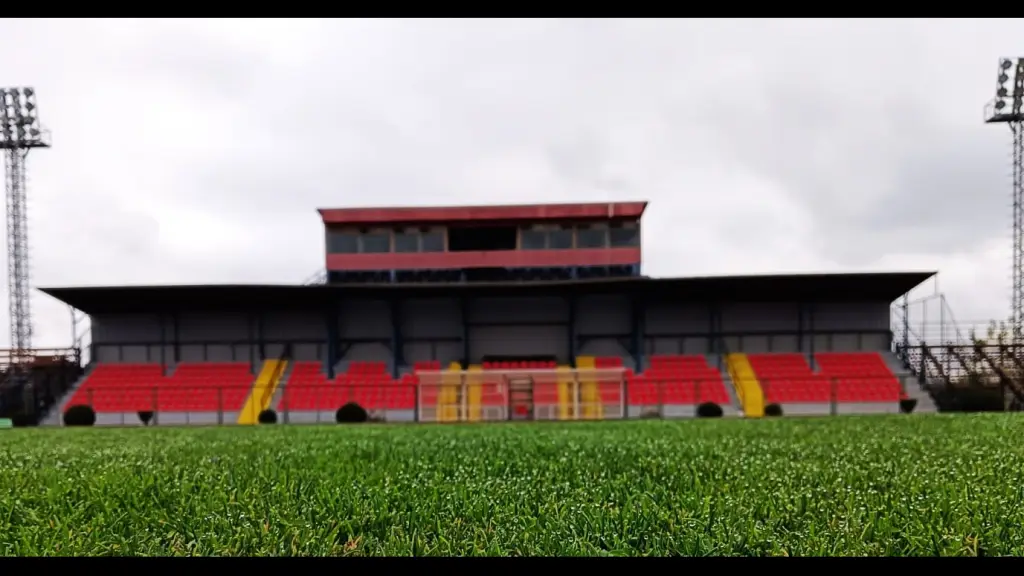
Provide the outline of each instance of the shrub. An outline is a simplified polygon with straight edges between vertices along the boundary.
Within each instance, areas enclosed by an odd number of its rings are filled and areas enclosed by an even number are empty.
[[[779,417],[783,416],[783,411],[782,407],[778,404],[773,403],[765,406],[764,411],[765,416],[772,417]]]
[[[146,426],[148,426],[152,420],[154,415],[154,411],[139,411],[138,416],[141,422]]]
[[[267,409],[260,412],[257,419],[259,424],[277,424],[277,416],[276,412],[272,409]]]
[[[368,421],[368,415],[365,409],[358,404],[350,401],[338,409],[336,413],[336,423],[361,423]]]
[[[899,401],[899,406],[901,413],[908,414],[912,413],[915,408],[918,402],[916,398],[904,398]]]
[[[697,406],[697,416],[701,418],[717,418],[722,417],[724,413],[722,409],[717,403],[707,402]]]
[[[88,405],[74,405],[67,409],[63,415],[63,419],[65,426],[94,426],[96,419],[96,414],[92,407]]]

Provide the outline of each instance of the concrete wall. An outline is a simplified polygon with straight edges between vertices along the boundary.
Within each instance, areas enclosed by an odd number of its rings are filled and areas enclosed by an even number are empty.
[[[714,334],[720,334],[730,351],[762,352],[888,350],[889,303],[779,304],[731,303],[716,309],[705,303],[650,304],[639,323],[643,328],[642,346],[645,354],[710,353]],[[270,312],[262,315],[181,313],[176,319],[168,315],[99,315],[91,318],[95,359],[102,362],[174,362],[176,347],[179,361],[252,361],[256,366],[263,357],[277,357],[287,341],[292,343],[295,360],[324,360],[327,356],[328,319],[320,313]],[[484,355],[554,355],[562,362],[569,361],[571,309],[566,299],[552,298],[480,298],[467,301],[464,327],[461,302],[448,298],[409,300],[397,306],[406,365],[420,360],[461,361],[465,351],[462,332],[468,332],[470,361],[479,362]],[[627,297],[596,296],[579,299],[575,314],[576,354],[627,355],[634,340],[631,334],[634,321]],[[392,326],[391,309],[385,301],[343,301],[339,306],[337,334],[341,344],[339,361],[391,359]]]

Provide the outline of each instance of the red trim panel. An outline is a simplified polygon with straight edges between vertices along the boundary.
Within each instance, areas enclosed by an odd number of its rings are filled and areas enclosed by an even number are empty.
[[[326,269],[341,271],[347,270],[354,271],[492,268],[530,268],[545,267],[630,265],[641,263],[641,248],[614,248],[610,249],[584,249],[562,250],[446,252],[428,253],[346,254],[327,254]]]
[[[563,219],[586,219],[639,218],[647,207],[647,202],[626,202],[621,203],[567,204],[504,206],[406,208],[365,208],[319,209],[324,224],[375,224],[474,221],[515,220],[522,221],[537,221]]]

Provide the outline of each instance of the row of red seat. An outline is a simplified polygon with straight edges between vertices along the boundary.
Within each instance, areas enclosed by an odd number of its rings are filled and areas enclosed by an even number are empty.
[[[904,396],[903,387],[879,353],[819,353],[814,356],[819,368],[815,373],[803,354],[748,354],[748,359],[759,380],[767,403],[825,403],[833,401],[848,403],[896,402]]]
[[[67,405],[90,403],[99,412],[240,410],[245,402],[254,378],[248,363],[183,363],[169,376],[164,376],[160,364],[98,364]],[[839,402],[873,402],[894,400],[903,394],[899,383],[879,354],[818,353],[816,357],[820,370],[815,374],[802,354],[752,354],[747,356],[760,380],[768,402],[829,402],[834,395]],[[384,362],[350,362],[348,370],[328,380],[320,362],[294,362],[279,408],[293,410],[331,410],[351,400],[369,409],[415,409],[417,386],[424,406],[436,405],[439,393],[441,363],[437,361],[417,362],[414,371],[396,380],[389,375]],[[624,368],[622,379],[598,382],[599,396],[605,404],[621,404],[624,381],[629,405],[718,403],[727,404],[730,400],[720,371],[709,365],[703,355],[652,355],[648,369],[639,374]],[[496,362],[483,365],[481,405],[503,405],[508,401],[501,380],[486,377],[489,370],[544,370],[549,378],[534,383],[534,404],[558,404],[558,380],[548,371],[556,366],[551,362]],[[623,368],[621,357],[599,357],[595,359],[595,369]]]

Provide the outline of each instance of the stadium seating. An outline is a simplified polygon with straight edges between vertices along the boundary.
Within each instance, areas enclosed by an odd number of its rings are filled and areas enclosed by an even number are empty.
[[[896,402],[905,395],[898,379],[892,372],[879,353],[816,353],[815,358],[821,375],[830,381],[834,380],[836,389],[836,398],[838,402]]]
[[[152,410],[159,412],[207,412],[240,410],[247,398],[254,378],[249,363],[181,363],[169,377],[162,374],[163,368],[158,364],[98,364],[85,380],[67,405],[90,404],[97,413],[134,412]]]
[[[347,371],[336,374],[334,380],[329,380],[323,370],[323,363],[315,361],[300,361],[294,363],[291,375],[286,383],[279,409],[283,411],[334,411],[348,402],[354,402],[368,410],[412,410],[415,406],[415,389],[413,376],[407,375],[395,381],[388,372],[384,362],[363,362],[357,361],[349,363]]]
[[[828,403],[830,399],[830,390],[828,380],[814,373],[803,354],[796,353],[747,354],[748,360],[759,380],[767,403]]]
[[[879,353],[817,353],[815,357],[819,370],[814,372],[803,354],[749,354],[748,358],[763,388],[766,402],[773,403],[829,403],[833,401],[845,403],[897,402],[902,396],[902,387]]]
[[[649,367],[641,374],[627,377],[629,404],[637,406],[654,405],[689,405],[710,402],[727,405],[731,401],[720,372],[707,364],[706,358],[702,355],[658,355],[651,357]]]

